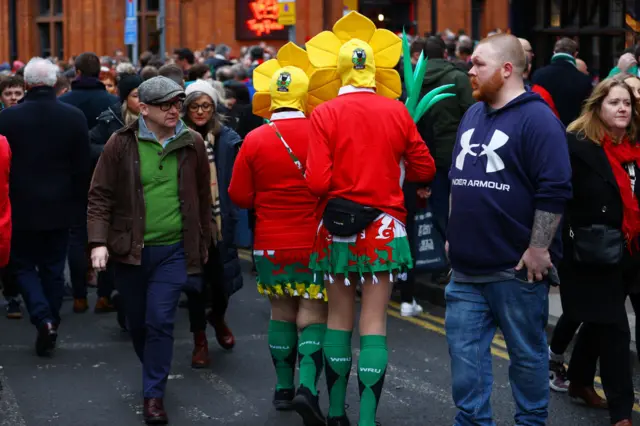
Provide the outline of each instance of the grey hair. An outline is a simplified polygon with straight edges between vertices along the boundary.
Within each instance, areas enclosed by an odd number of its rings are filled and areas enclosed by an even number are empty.
[[[116,66],[116,74],[120,75],[121,74],[136,74],[136,69],[134,65],[132,63],[128,62],[122,62]]]
[[[215,53],[221,55],[226,56],[230,53],[231,49],[228,45],[224,44],[221,44],[217,46],[215,50]]]
[[[54,87],[57,81],[58,67],[48,60],[38,57],[33,57],[24,68],[24,79],[27,86],[43,86]]]

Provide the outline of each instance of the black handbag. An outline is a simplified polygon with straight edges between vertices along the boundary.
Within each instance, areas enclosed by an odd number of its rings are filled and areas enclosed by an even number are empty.
[[[364,206],[355,202],[342,198],[331,198],[328,202],[323,215],[323,224],[330,234],[340,237],[350,237],[362,231],[378,217],[382,212],[375,208]]]
[[[576,262],[601,265],[614,265],[621,262],[625,245],[624,237],[621,231],[606,225],[596,224],[590,226],[575,228],[570,228],[570,235],[573,240],[573,258]]]

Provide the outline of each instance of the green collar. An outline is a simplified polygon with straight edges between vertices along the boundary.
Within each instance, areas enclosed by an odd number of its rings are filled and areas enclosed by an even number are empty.
[[[557,53],[552,56],[551,61],[553,63],[562,61],[569,62],[576,66],[576,59],[572,55],[565,53]]]

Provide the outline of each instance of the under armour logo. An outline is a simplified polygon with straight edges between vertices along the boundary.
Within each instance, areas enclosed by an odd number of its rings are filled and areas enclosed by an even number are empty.
[[[501,158],[495,151],[505,145],[510,137],[500,130],[495,130],[488,145],[482,144],[471,144],[471,139],[475,130],[476,129],[469,129],[461,135],[460,143],[462,149],[456,159],[455,165],[458,170],[463,170],[465,160],[468,154],[475,157],[487,155],[486,173],[491,173],[499,171],[505,168],[504,162]],[[478,147],[482,146],[483,150],[479,155],[473,149]]]

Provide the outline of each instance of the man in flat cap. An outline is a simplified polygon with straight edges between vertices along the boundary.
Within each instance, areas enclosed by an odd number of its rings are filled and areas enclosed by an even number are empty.
[[[140,116],[138,120],[113,134],[107,143],[95,171],[89,195],[88,230],[92,264],[97,271],[104,270],[108,262],[113,262],[118,290],[122,298],[135,351],[143,366],[144,417],[147,424],[165,424],[169,421],[162,402],[172,360],[174,320],[180,295],[186,285],[198,285],[202,267],[207,259],[212,230],[210,171],[204,144],[200,134],[190,130],[180,119],[180,112],[185,95],[182,87],[164,76],[150,78],[139,86]]]

